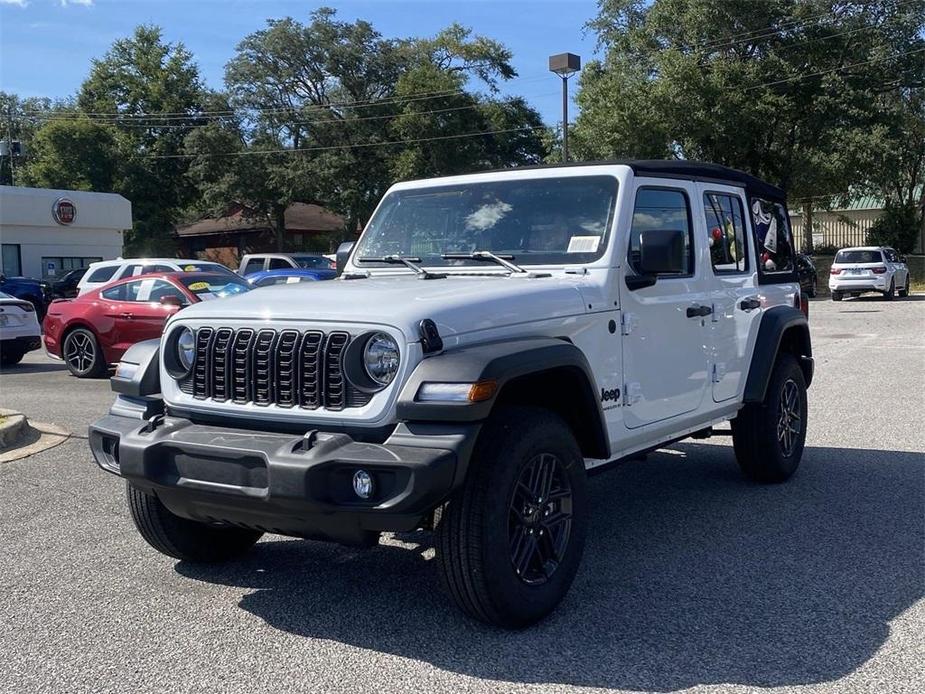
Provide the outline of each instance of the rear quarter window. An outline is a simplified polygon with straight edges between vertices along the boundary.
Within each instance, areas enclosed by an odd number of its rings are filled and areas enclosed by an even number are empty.
[[[789,217],[783,204],[756,197],[751,197],[751,211],[758,266],[759,277],[771,282],[778,281],[789,281],[788,275],[792,275],[795,268],[795,254]]]

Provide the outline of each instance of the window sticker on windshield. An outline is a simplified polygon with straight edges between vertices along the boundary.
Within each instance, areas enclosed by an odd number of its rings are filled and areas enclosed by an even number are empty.
[[[300,281],[300,277],[296,276],[291,276],[286,278],[286,284],[299,283]]]
[[[569,241],[566,253],[592,253],[597,251],[601,236],[572,236]]]
[[[189,289],[194,292],[198,292],[200,291],[207,290],[209,287],[208,283],[203,281],[199,282],[195,282],[189,285]]]
[[[191,265],[186,265],[183,269],[184,271],[189,272],[193,272],[197,270],[196,266],[189,264]]]

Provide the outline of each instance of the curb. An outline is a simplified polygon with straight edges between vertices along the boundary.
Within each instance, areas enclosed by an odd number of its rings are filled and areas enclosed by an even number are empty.
[[[5,418],[0,424],[0,450],[14,446],[18,440],[28,428],[28,421],[24,415],[14,410],[0,410],[0,416]]]

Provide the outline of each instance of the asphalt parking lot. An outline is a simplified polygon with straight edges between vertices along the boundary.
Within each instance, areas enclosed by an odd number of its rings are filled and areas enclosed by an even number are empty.
[[[107,381],[77,381],[58,363],[36,353],[0,376],[0,405],[64,427],[75,435],[57,448],[0,466],[0,692],[563,691],[581,687],[626,690],[673,691],[690,688],[735,692],[766,688],[808,691],[921,692],[925,674],[925,295],[903,300],[813,301],[811,315],[817,377],[810,391],[810,429],[802,469],[788,485],[765,487],[747,483],[738,473],[727,438],[681,444],[592,479],[593,515],[583,567],[567,599],[551,618],[526,632],[509,633],[481,626],[460,615],[441,594],[426,533],[389,538],[371,552],[268,535],[243,561],[210,569],[176,562],[151,551],[131,527],[119,480],[97,469],[82,438],[89,423],[107,410],[111,399]]]

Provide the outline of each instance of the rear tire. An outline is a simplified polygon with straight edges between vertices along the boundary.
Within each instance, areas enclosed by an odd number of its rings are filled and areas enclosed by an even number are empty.
[[[907,274],[906,281],[904,288],[898,291],[898,295],[903,298],[909,297],[910,292],[911,278],[909,274]]]
[[[896,292],[895,287],[895,278],[891,279],[891,283],[889,288],[887,291],[883,292],[883,296],[885,300],[892,300],[895,296]]]
[[[161,553],[185,561],[207,563],[223,562],[242,556],[259,540],[263,533],[242,528],[213,526],[180,517],[170,512],[154,495],[139,490],[127,483],[126,487],[129,510],[137,530],[148,544]]]
[[[582,555],[587,525],[587,488],[583,457],[571,431],[561,418],[545,409],[521,407],[504,409],[493,415],[482,431],[464,484],[435,515],[435,548],[442,585],[460,609],[475,619],[504,628],[522,628],[537,622],[554,610],[567,592],[577,572]]]
[[[97,378],[106,374],[107,368],[100,344],[95,335],[88,328],[75,328],[66,334],[63,340],[61,354],[71,374],[79,378]]]
[[[11,348],[0,349],[0,366],[10,366],[18,364],[23,359],[25,352],[19,349]]]
[[[842,292],[832,290],[831,297],[833,301],[841,301],[843,297]]]
[[[737,461],[744,474],[753,480],[764,483],[780,483],[790,478],[799,466],[804,448],[807,428],[807,402],[805,378],[795,356],[785,353],[778,356],[763,403],[747,403],[732,422],[733,442]]]

